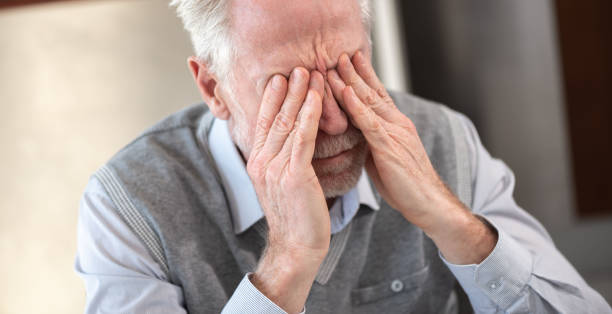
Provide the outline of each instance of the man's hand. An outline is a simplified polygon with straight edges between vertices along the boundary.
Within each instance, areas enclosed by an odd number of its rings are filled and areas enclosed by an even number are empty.
[[[370,152],[366,165],[368,174],[385,200],[409,221],[424,230],[434,241],[445,257],[450,261],[456,263],[479,263],[491,252],[496,242],[495,234],[469,211],[450,191],[438,176],[430,161],[411,120],[399,111],[375,73],[370,63],[361,52],[357,52],[352,60],[344,53],[339,59],[337,70],[328,70],[328,80],[333,93],[349,116],[353,124],[362,131],[367,141]]]
[[[283,76],[277,75],[272,78],[266,87],[259,111],[253,146],[247,165],[247,171],[252,181],[269,226],[268,245],[257,269],[251,279],[254,285],[271,300],[288,312],[299,312],[303,307],[318,269],[328,250],[330,239],[330,219],[326,202],[323,192],[311,163],[314,152],[319,120],[322,112],[322,97],[324,89],[323,75],[315,70],[310,75],[305,68],[296,68],[291,74],[288,84]]]

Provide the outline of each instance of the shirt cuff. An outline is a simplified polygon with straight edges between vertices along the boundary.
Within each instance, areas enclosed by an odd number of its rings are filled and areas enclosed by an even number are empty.
[[[521,292],[525,287],[531,278],[533,266],[533,258],[529,251],[522,247],[510,236],[500,229],[495,226],[495,224],[483,218],[497,230],[498,236],[498,240],[495,247],[488,257],[479,264],[459,265],[450,263],[439,253],[440,257],[457,279],[468,295],[470,291],[478,290],[487,297],[494,303],[502,309],[507,309],[521,296]]]
[[[245,313],[255,313],[288,314],[285,311],[268,298],[255,287],[250,281],[249,276],[253,273],[247,273],[234,292],[232,296],[223,309],[222,314]],[[305,314],[305,307],[304,309],[300,314]]]

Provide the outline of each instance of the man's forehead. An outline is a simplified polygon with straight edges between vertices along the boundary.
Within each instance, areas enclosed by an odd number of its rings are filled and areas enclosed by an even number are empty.
[[[269,0],[260,1],[252,0],[233,0],[231,8],[232,32],[241,40],[259,40],[264,41],[268,39],[280,40],[307,35],[319,29],[326,28],[338,28],[344,25],[362,21],[357,0],[313,0],[303,1]]]
[[[324,71],[335,66],[337,59],[342,52],[353,52],[359,49],[363,49],[362,44],[367,41],[363,27],[360,8],[356,0],[277,1],[273,0],[261,1],[235,0],[232,6],[232,20],[234,36],[237,41],[238,55],[251,61],[248,66],[251,72],[271,74],[273,72],[287,75],[295,66],[302,66],[308,69]],[[264,84],[258,81],[258,85]]]

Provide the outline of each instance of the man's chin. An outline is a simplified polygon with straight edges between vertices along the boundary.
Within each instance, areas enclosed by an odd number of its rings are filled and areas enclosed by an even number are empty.
[[[361,174],[361,169],[357,169],[357,171],[346,171],[332,176],[330,175],[319,177],[319,181],[321,185],[323,191],[326,198],[332,198],[344,195],[354,187],[355,187],[358,181]]]
[[[313,167],[318,178],[323,191],[326,198],[331,198],[343,195],[355,187],[361,175],[365,161],[366,153],[365,149],[359,145],[350,155],[343,158],[332,165],[320,163],[313,161]]]

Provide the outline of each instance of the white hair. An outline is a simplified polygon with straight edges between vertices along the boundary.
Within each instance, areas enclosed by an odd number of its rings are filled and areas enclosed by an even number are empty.
[[[235,48],[231,38],[229,28],[230,22],[228,9],[230,0],[172,0],[170,5],[176,7],[178,17],[182,20],[184,27],[190,35],[196,57],[201,61],[207,64],[210,72],[215,74],[221,79],[228,78],[231,73],[230,68],[235,55]],[[370,7],[369,0],[357,0],[361,8],[362,19],[368,33],[372,22],[371,21]]]

